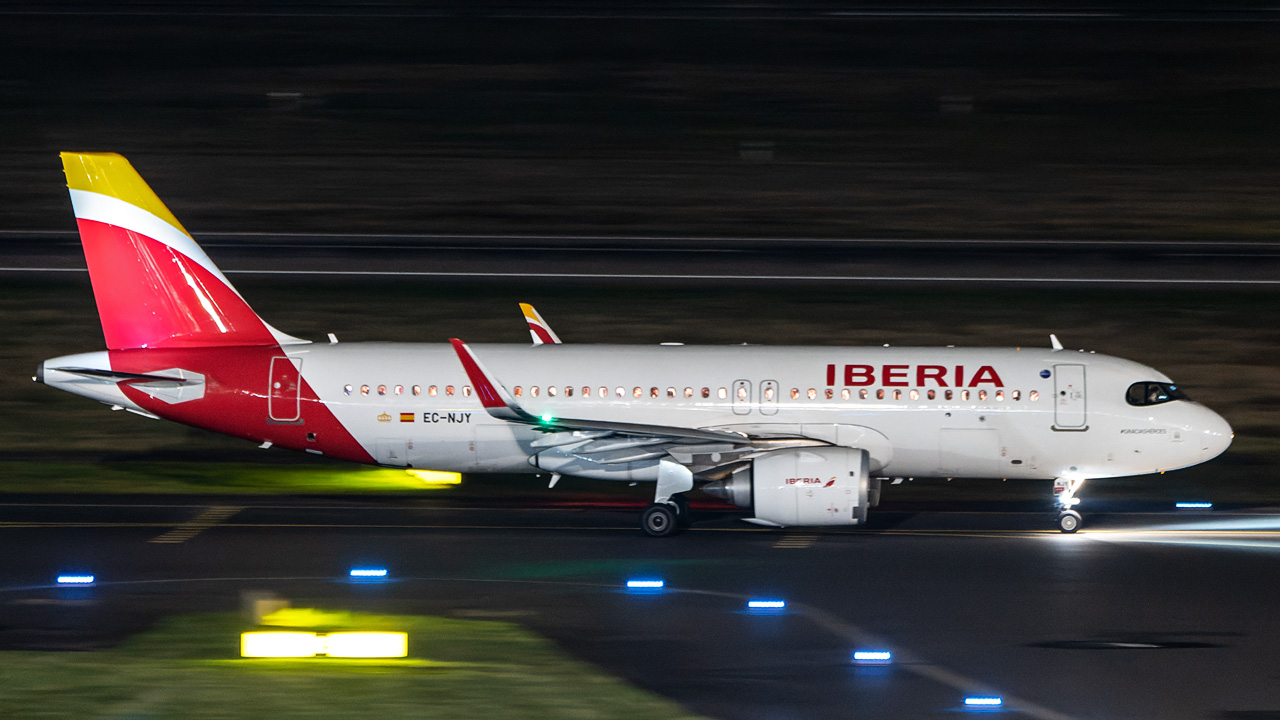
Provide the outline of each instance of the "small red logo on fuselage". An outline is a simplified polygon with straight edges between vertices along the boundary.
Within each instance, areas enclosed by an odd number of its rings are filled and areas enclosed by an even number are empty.
[[[829,363],[826,367],[827,386],[843,385],[849,387],[860,387],[878,385],[885,387],[925,387],[932,385],[938,387],[976,387],[987,383],[995,387],[1004,387],[1003,382],[992,366],[983,365],[970,375],[962,364],[957,366],[892,364],[878,366],[859,364],[836,365]]]

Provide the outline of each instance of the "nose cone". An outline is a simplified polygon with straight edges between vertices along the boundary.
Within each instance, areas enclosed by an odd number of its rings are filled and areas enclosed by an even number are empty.
[[[1230,445],[1234,436],[1232,429],[1225,419],[1216,413],[1206,408],[1201,408],[1203,412],[1203,418],[1198,418],[1195,427],[1198,440],[1202,453],[1202,461],[1206,461],[1214,458],[1223,453]]]

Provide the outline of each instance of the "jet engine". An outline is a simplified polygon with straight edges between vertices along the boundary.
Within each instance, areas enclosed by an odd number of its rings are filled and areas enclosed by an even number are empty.
[[[709,483],[701,487],[708,494],[754,511],[754,521],[780,526],[858,525],[866,522],[871,484],[868,453],[864,450],[832,446],[780,450],[766,453],[753,459],[750,465],[737,471],[727,479]]]

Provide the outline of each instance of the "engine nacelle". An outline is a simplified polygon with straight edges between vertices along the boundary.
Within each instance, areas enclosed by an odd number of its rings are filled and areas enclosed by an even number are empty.
[[[866,522],[871,482],[868,453],[864,450],[833,446],[782,450],[771,452],[754,459],[751,465],[736,472],[729,479],[706,484],[702,489],[712,495],[726,500],[738,506],[752,508],[756,520],[783,526],[855,525]]]

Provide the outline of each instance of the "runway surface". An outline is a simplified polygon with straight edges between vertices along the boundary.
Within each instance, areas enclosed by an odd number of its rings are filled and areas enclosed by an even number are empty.
[[[774,238],[733,238],[477,235],[332,235],[234,233],[197,236],[209,255],[227,275],[268,275],[277,277],[367,279],[400,278],[554,282],[707,283],[940,285],[1134,287],[1280,289],[1280,245],[1250,242],[1015,241]],[[82,252],[73,233],[2,232],[0,238],[0,273],[40,277],[85,271]]]
[[[963,697],[978,694],[1004,697],[1002,716],[1036,718],[1261,718],[1280,712],[1280,616],[1267,611],[1280,588],[1280,512],[1094,512],[1085,531],[1071,537],[1052,532],[1045,513],[885,510],[865,530],[763,530],[741,523],[732,513],[706,505],[692,531],[662,541],[641,536],[628,506],[554,504],[528,508],[411,499],[129,498],[9,497],[0,504],[0,534],[8,554],[0,570],[0,648],[88,649],[107,645],[169,613],[237,610],[241,591],[273,591],[299,604],[375,612],[424,613],[518,621],[551,638],[567,651],[707,716],[725,718],[948,717],[964,710]],[[363,564],[386,566],[390,581],[358,584],[345,577],[350,567]],[[895,660],[888,666],[856,666],[850,654],[859,649],[890,650]],[[94,573],[95,586],[71,591],[50,586],[56,574]],[[623,583],[634,577],[660,577],[667,583],[661,592],[627,593]],[[784,611],[752,612],[746,606],[751,598],[785,599]]]

